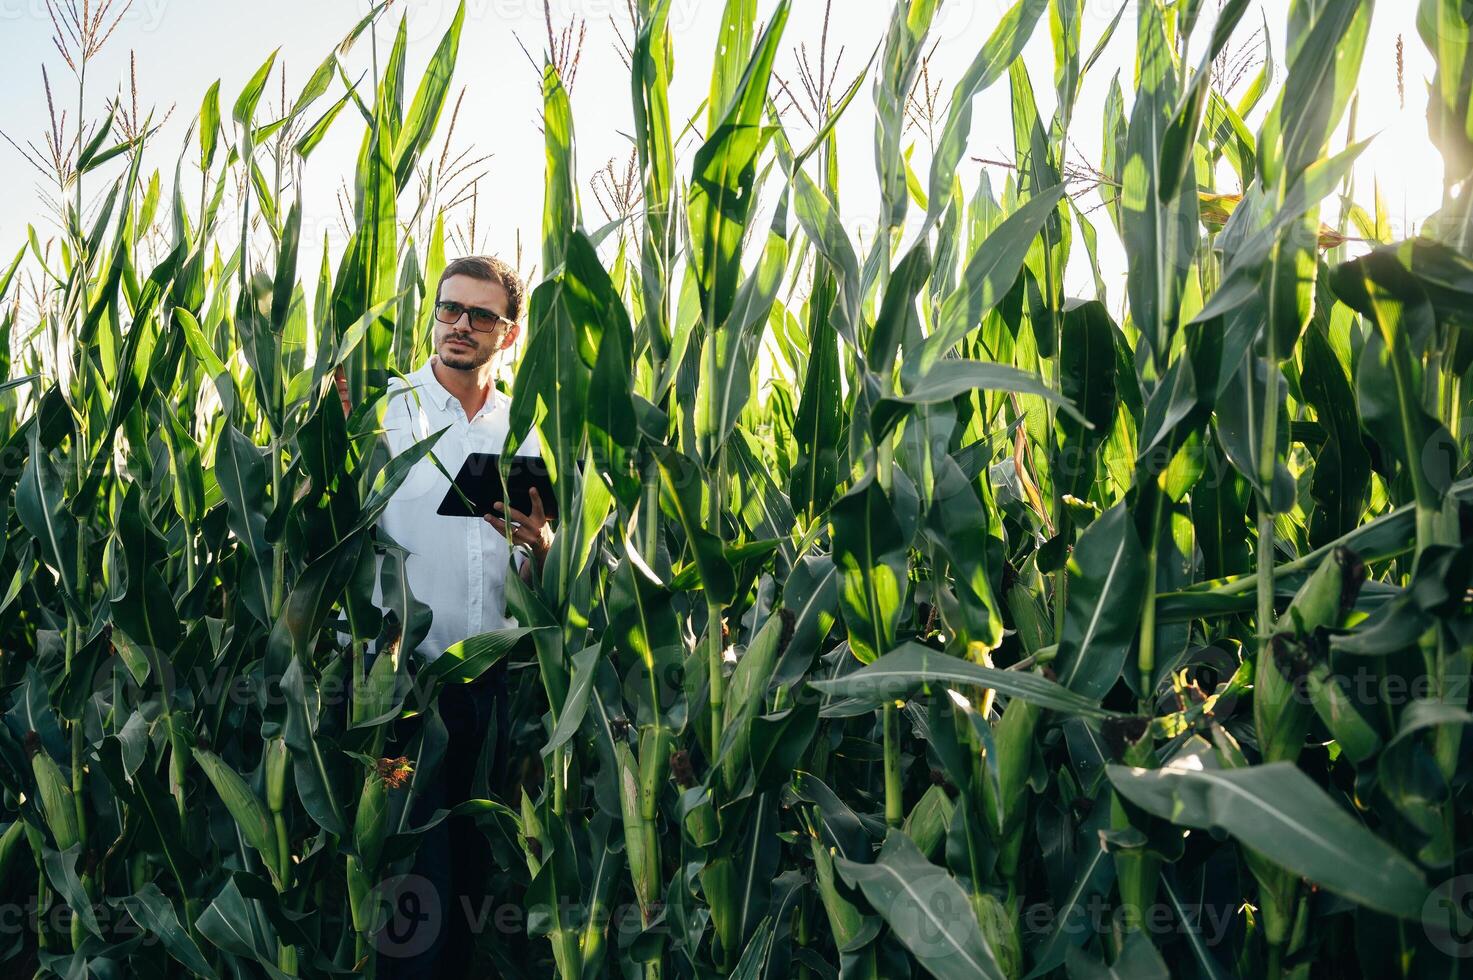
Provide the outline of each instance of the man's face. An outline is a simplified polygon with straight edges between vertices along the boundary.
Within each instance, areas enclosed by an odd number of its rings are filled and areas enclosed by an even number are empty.
[[[498,352],[512,345],[519,333],[519,325],[502,321],[490,333],[472,329],[469,315],[462,315],[457,322],[448,324],[434,318],[434,341],[436,351],[443,366],[459,370],[474,370],[488,363]],[[505,316],[508,309],[508,296],[502,284],[457,274],[441,284],[439,302],[458,302],[462,307],[486,309]]]

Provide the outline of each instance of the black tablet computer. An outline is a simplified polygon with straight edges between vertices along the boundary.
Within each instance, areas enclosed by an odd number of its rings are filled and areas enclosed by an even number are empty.
[[[481,518],[486,515],[497,515],[494,504],[504,500],[500,455],[486,453],[470,453],[436,511],[441,516]],[[549,519],[557,518],[558,501],[545,463],[539,456],[513,456],[506,475],[505,498],[510,508],[529,514],[532,508],[530,490],[535,487],[540,497],[544,512]]]

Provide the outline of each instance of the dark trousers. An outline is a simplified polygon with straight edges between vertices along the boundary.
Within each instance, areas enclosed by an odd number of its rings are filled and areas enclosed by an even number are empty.
[[[391,921],[378,944],[378,975],[383,978],[443,978],[486,975],[473,972],[476,933],[490,927],[495,920],[486,889],[493,869],[489,845],[473,819],[460,817],[443,821],[422,836],[411,873],[399,881],[395,896],[390,896]],[[506,662],[500,662],[471,684],[446,686],[439,695],[439,709],[449,737],[438,773],[415,801],[410,825],[424,825],[437,810],[450,808],[485,791],[484,783],[476,793],[476,770],[483,746],[487,747],[486,775],[493,790],[501,785],[505,775],[497,761],[506,758],[509,729]],[[491,744],[486,737],[494,725],[495,737]],[[404,732],[405,746],[412,732]]]

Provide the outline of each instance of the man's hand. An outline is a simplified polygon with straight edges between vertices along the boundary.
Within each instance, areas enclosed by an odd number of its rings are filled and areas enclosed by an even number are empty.
[[[512,544],[524,545],[530,549],[539,570],[542,566],[554,540],[554,531],[547,519],[537,489],[529,488],[532,504],[530,515],[505,506],[502,502],[497,502],[493,507],[504,516],[485,515],[484,520],[500,533],[507,535],[508,519],[515,525],[509,530]]]

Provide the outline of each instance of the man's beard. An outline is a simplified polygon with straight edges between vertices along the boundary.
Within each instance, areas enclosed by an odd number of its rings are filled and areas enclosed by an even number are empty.
[[[450,368],[458,370],[473,370],[487,363],[494,354],[490,351],[483,351],[474,341],[470,340],[473,349],[468,351],[462,348],[448,348],[443,340],[439,347],[439,355],[441,363]],[[453,338],[446,337],[446,341]]]

